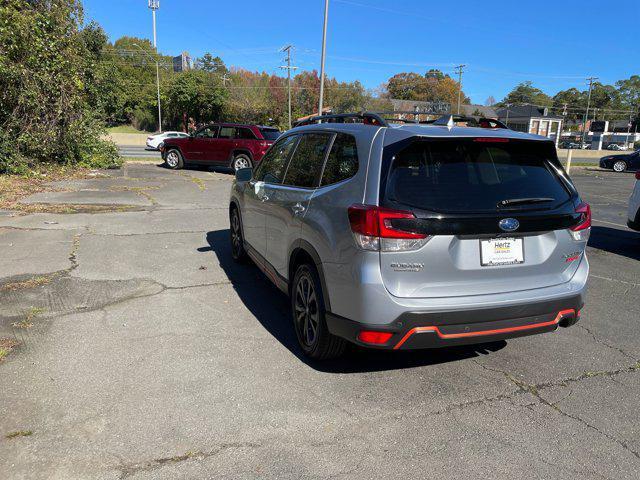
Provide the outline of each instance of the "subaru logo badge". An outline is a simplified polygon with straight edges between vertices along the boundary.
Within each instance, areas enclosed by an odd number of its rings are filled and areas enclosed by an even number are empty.
[[[506,218],[499,221],[499,228],[506,232],[512,232],[516,231],[519,227],[520,225],[518,220],[513,218]]]

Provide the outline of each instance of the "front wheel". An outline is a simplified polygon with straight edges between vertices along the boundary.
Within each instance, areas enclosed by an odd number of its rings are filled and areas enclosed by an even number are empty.
[[[176,149],[172,149],[167,152],[165,160],[165,164],[167,168],[174,169],[181,169],[184,165],[184,161],[182,156],[180,152]]]
[[[233,260],[238,263],[243,263],[246,259],[247,255],[245,250],[239,211],[237,207],[233,206],[230,212],[230,233],[231,251]]]
[[[249,156],[245,154],[238,154],[234,156],[232,163],[232,168],[236,171],[243,168],[251,168],[252,164],[251,160]]]
[[[620,161],[616,161],[613,166],[613,170],[617,172],[623,172],[627,169],[627,165],[626,162],[619,160]]]
[[[315,267],[309,264],[303,264],[297,268],[291,288],[291,309],[296,336],[303,351],[308,357],[319,360],[324,360],[340,356],[344,351],[346,344],[345,340],[330,333],[326,323],[324,302],[319,277]]]

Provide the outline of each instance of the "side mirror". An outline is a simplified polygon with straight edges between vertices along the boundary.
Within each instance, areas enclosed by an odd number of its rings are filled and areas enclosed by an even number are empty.
[[[247,182],[251,180],[253,173],[253,169],[251,168],[242,168],[237,170],[235,174],[237,183],[238,182]]]

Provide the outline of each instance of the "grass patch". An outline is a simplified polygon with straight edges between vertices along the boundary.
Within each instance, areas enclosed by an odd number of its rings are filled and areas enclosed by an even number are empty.
[[[55,275],[41,276],[36,276],[24,281],[8,283],[0,286],[0,291],[15,291],[29,289],[49,284]]]
[[[134,127],[131,125],[121,125],[113,127],[107,128],[107,132],[110,133],[117,133],[138,134],[148,134],[152,132],[150,132],[139,130]]]
[[[9,338],[0,338],[0,362],[2,362],[5,357],[15,348],[20,344],[16,340]]]
[[[6,440],[7,439],[11,439],[19,437],[24,437],[31,436],[34,432],[30,430],[19,430],[17,431],[13,431],[5,435]]]
[[[28,329],[32,327],[34,319],[46,311],[42,308],[36,307],[31,307],[26,313],[24,318],[21,321],[12,323],[13,327],[21,329]]]
[[[23,175],[0,174],[0,209],[17,210],[27,213],[36,213],[40,211],[51,211],[49,210],[44,210],[42,206],[34,205],[24,205],[17,203],[23,198],[32,194],[41,192],[55,190],[46,183],[57,181],[78,179],[97,178],[104,176],[95,170],[75,166],[75,167],[53,164],[40,164],[27,174]],[[51,213],[69,213],[64,211],[61,206]]]

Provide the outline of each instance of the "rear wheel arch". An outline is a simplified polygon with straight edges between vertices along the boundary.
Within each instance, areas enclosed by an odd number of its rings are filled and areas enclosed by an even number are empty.
[[[288,272],[288,278],[287,278],[290,290],[297,268],[304,263],[314,266],[319,276],[325,305],[326,311],[331,312],[331,305],[321,260],[319,255],[313,246],[309,243],[303,240],[298,240],[292,247],[289,255]]]

